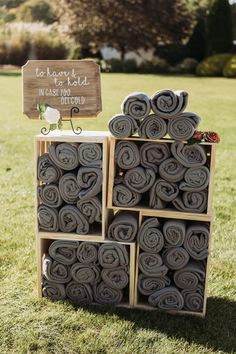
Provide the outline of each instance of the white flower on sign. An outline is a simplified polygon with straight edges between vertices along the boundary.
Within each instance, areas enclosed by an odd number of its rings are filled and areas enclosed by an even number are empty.
[[[48,106],[43,114],[43,116],[48,123],[51,124],[57,124],[60,119],[60,112],[56,109],[52,108]]]

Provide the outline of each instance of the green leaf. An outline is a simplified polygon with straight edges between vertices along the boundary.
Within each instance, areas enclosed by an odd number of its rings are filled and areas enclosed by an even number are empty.
[[[57,129],[57,124],[50,124],[50,130],[52,131],[56,129]]]
[[[62,130],[63,126],[62,120],[60,117],[60,120],[58,122],[58,129]]]

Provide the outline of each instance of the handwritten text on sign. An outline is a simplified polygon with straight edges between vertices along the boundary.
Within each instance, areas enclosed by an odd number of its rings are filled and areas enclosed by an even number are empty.
[[[23,68],[23,112],[30,118],[35,118],[39,116],[36,108],[38,103],[45,103],[59,110],[63,118],[70,118],[70,111],[73,106],[77,106],[80,109],[78,117],[92,117],[97,116],[101,109],[100,71],[98,65],[92,61],[88,60],[76,61],[28,61]]]

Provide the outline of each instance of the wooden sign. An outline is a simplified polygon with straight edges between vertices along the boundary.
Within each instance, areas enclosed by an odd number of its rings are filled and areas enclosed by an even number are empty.
[[[63,119],[71,117],[71,110],[74,106],[79,108],[79,113],[74,114],[72,118],[89,117],[95,117],[100,113],[102,108],[101,100],[100,67],[94,61],[90,60],[30,60],[22,67],[23,85],[23,113],[30,118],[39,118],[39,113],[37,110],[37,104],[47,104],[59,110]]]

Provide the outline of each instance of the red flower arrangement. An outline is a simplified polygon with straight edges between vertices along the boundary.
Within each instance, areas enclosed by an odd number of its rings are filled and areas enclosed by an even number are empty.
[[[218,143],[220,142],[220,138],[218,134],[216,132],[206,131],[208,132],[195,131],[192,137],[188,142],[190,144],[199,143],[202,141],[213,143]]]

